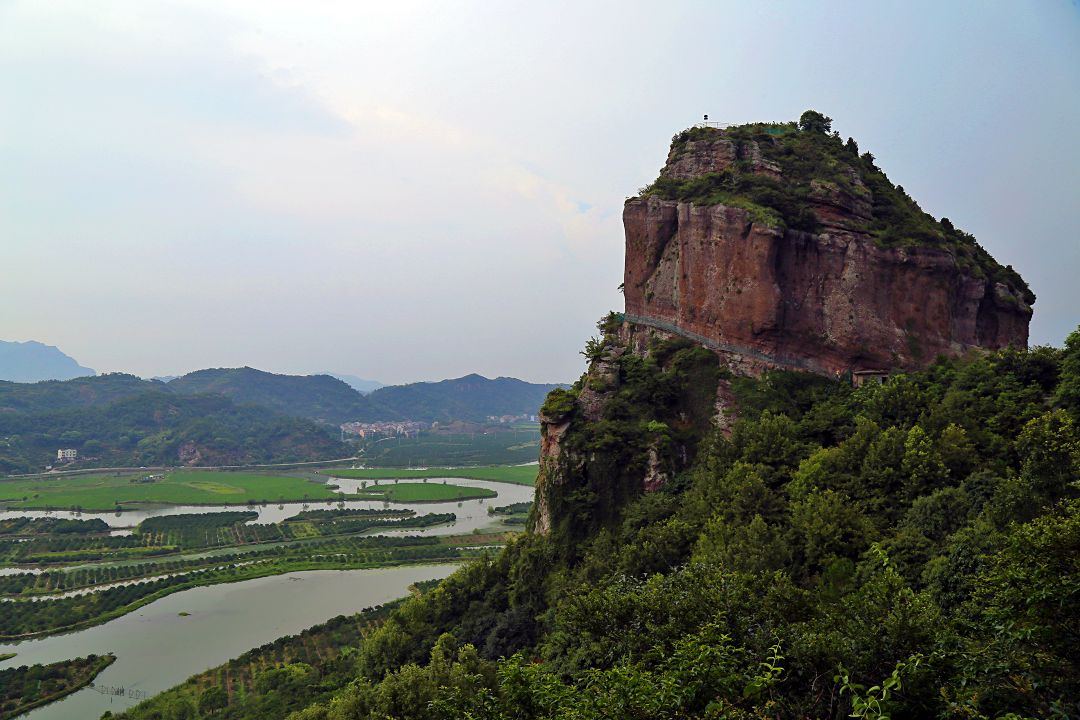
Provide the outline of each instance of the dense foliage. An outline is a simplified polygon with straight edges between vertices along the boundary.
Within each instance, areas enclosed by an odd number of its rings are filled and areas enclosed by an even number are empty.
[[[867,205],[871,214],[861,228],[883,246],[928,246],[950,250],[961,266],[1014,289],[1030,305],[1036,297],[1012,266],[1000,266],[971,235],[958,229],[945,217],[939,221],[923,211],[901,186],[895,186],[878,166],[869,152],[860,154],[858,144],[850,137],[846,143],[831,128],[831,119],[813,111],[805,112],[798,123],[756,123],[729,128],[693,127],[674,136],[670,152],[676,158],[690,149],[692,143],[708,143],[722,138],[733,143],[738,160],[733,168],[683,180],[663,175],[640,193],[704,205],[724,204],[748,210],[756,223],[810,232],[818,230],[818,219],[812,208],[816,202],[840,199],[840,205]],[[770,163],[777,173],[762,172],[762,162]]]
[[[30,535],[102,533],[110,531],[109,525],[99,518],[85,520],[81,519],[68,519],[48,517],[33,518],[24,516],[0,519],[0,536],[5,535],[26,536]]]
[[[254,511],[223,511],[191,514],[153,516],[145,519],[139,524],[139,533],[166,532],[180,530],[213,529],[241,524],[258,518],[258,513]]]
[[[112,655],[101,656],[90,655],[85,658],[80,658],[44,665],[22,666],[0,670],[0,720],[14,718],[34,708],[69,694],[90,683],[97,675],[116,659]]]

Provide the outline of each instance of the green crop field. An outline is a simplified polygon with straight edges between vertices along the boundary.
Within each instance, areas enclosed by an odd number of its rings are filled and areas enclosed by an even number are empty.
[[[539,456],[541,437],[539,429],[532,428],[470,433],[424,433],[412,438],[395,437],[363,442],[359,448],[367,463],[383,467],[438,466],[465,466],[510,465],[535,461]]]
[[[149,483],[135,482],[141,475],[96,475],[0,481],[0,502],[12,508],[37,509],[60,509],[79,508],[86,511],[106,511],[120,507],[144,504],[192,504],[213,505],[332,499],[338,496],[323,484],[291,476],[237,472],[185,471],[168,472],[165,477]]]
[[[355,479],[394,479],[453,478],[474,479],[533,486],[538,470],[538,465],[517,465],[515,466],[493,466],[450,468],[403,469],[397,468],[339,469],[332,468],[319,471],[325,476]]]
[[[397,483],[393,484],[370,486],[357,496],[362,497],[369,497],[388,500],[392,502],[442,502],[483,498],[492,498],[497,496],[496,492],[482,488],[475,488],[437,483]]]

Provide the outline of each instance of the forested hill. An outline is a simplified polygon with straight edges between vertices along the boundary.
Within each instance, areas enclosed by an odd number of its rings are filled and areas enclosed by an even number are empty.
[[[547,451],[530,532],[487,560],[462,568],[433,591],[407,600],[335,667],[276,667],[211,717],[323,720],[474,718],[483,720],[731,718],[1076,718],[1080,676],[1080,352],[1080,329],[1060,349],[1009,350],[935,363],[926,369],[855,388],[841,380],[777,370],[758,379],[730,376],[712,353],[683,342],[654,341],[645,356],[625,347],[613,333],[589,344],[592,368],[571,390],[552,392],[545,406]],[[192,685],[164,694],[122,717],[198,717],[201,687]],[[720,428],[712,427],[710,407],[719,391],[728,409]]]
[[[391,410],[376,410],[376,405],[346,383],[328,375],[299,376],[275,374],[248,367],[239,368],[211,369],[196,371],[170,381],[166,387],[171,391],[186,395],[210,393],[223,395],[240,404],[263,406],[282,413],[337,424],[345,421],[367,419],[382,415],[391,415],[388,419],[398,419]]]
[[[57,448],[75,448],[79,453],[79,467],[178,464],[210,465],[317,460],[349,456],[350,450],[338,441],[337,425],[343,421],[407,420],[483,420],[492,415],[536,415],[546,392],[554,386],[532,384],[509,378],[490,380],[474,375],[456,380],[383,388],[366,397],[341,381],[326,375],[306,376],[277,375],[249,368],[202,370],[165,383],[117,373],[71,380],[33,383],[0,382],[0,473],[36,472],[55,460]]]
[[[459,420],[482,422],[490,416],[536,414],[546,395],[559,385],[529,383],[515,378],[501,377],[492,380],[474,373],[464,377],[434,382],[425,382],[379,388],[366,397],[383,411],[388,410],[402,417],[429,422]]]
[[[186,397],[151,387],[134,394],[114,398],[112,402],[80,403],[41,407],[32,412],[0,410],[0,474],[34,472],[55,461],[58,448],[77,448],[81,467],[184,465],[225,465],[290,462],[347,457],[352,452],[327,428],[310,420],[298,418],[252,406],[238,406],[226,397],[215,395]]]
[[[381,387],[365,396],[342,381],[327,375],[295,376],[274,374],[250,368],[200,370],[171,381],[167,386],[169,390],[185,394],[214,393],[226,395],[238,403],[260,405],[288,414],[337,424],[345,421],[412,420],[425,422],[462,420],[483,422],[490,416],[536,414],[546,394],[557,385],[535,384],[504,376],[491,380],[475,374],[456,379]]]
[[[95,407],[105,405],[144,393],[164,390],[165,386],[160,382],[142,379],[132,375],[116,373],[98,376],[82,377],[65,381],[47,381],[32,383],[21,383],[0,381],[0,414],[14,412],[34,413],[58,409]]]

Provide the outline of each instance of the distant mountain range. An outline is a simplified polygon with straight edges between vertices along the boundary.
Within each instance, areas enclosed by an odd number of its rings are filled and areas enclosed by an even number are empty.
[[[263,406],[285,414],[336,424],[347,421],[412,420],[427,422],[461,420],[482,422],[490,416],[535,414],[547,393],[559,385],[529,383],[518,379],[501,377],[493,380],[474,374],[455,379],[381,387],[365,395],[341,380],[327,375],[296,376],[274,374],[248,367],[200,370],[170,381],[165,386],[171,391],[187,395],[210,393],[225,395],[238,404]]]
[[[82,366],[75,360],[57,348],[36,341],[16,342],[0,340],[0,381],[31,383],[52,380],[65,380],[96,375],[95,370]],[[362,378],[355,375],[329,372],[322,372],[315,375],[326,375],[344,382],[360,393],[365,395],[385,385],[377,381]],[[179,377],[174,375],[154,376],[150,379],[167,383]]]
[[[72,358],[56,348],[36,341],[18,342],[0,341],[0,380],[19,382],[36,382],[44,380],[67,380],[79,377],[96,375],[94,370],[80,365]]]
[[[54,458],[58,447],[72,447],[94,465],[221,464],[281,462],[346,456],[350,451],[338,441],[336,426],[344,421],[413,420],[426,422],[459,420],[481,422],[490,416],[535,414],[549,391],[559,385],[529,383],[511,378],[488,379],[475,374],[456,379],[379,388],[366,395],[330,375],[284,376],[246,367],[202,370],[164,382],[117,373],[58,381],[29,383],[0,381],[0,473],[24,472],[40,468]]]

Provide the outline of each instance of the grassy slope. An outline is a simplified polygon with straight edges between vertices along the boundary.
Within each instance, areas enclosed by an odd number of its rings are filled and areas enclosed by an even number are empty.
[[[481,467],[406,469],[384,468],[356,469],[332,469],[321,471],[325,474],[334,477],[357,479],[393,479],[456,478],[483,480],[533,486],[539,467],[535,465],[522,465],[520,466],[493,466]]]

